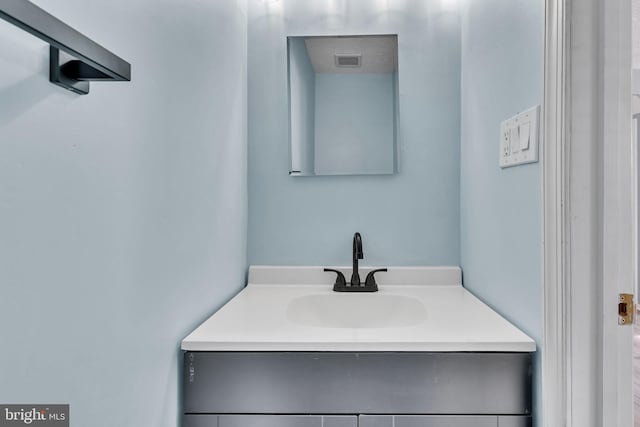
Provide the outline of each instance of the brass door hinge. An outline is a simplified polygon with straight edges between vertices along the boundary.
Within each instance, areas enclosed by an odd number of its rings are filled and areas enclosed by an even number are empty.
[[[619,325],[628,325],[633,324],[636,307],[634,303],[634,294],[619,294],[618,315],[618,321]]]

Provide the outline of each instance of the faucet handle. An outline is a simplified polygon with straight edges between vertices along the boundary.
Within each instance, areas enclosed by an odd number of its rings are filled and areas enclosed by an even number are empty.
[[[388,272],[387,268],[382,268],[380,269],[376,269],[369,272],[366,277],[365,282],[365,287],[369,287],[374,288],[377,290],[377,283],[376,283],[374,274],[378,272]]]
[[[337,288],[345,288],[346,286],[346,280],[344,275],[341,271],[333,269],[328,268],[324,268],[325,273],[326,272],[333,272],[337,274],[336,280],[334,284],[334,290]]]

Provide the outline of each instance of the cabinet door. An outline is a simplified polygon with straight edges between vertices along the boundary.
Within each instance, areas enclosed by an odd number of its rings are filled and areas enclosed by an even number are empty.
[[[531,427],[532,423],[532,419],[531,416],[498,416],[498,427]]]
[[[183,420],[182,427],[218,427],[218,415],[184,415]]]
[[[498,420],[497,416],[451,416],[447,415],[419,416],[384,416],[360,415],[359,427],[498,427]]]
[[[218,418],[218,427],[357,427],[357,416],[328,416],[306,415],[220,415]]]

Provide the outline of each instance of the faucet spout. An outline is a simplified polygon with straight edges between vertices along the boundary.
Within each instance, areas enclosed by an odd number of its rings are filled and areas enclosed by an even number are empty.
[[[351,286],[361,286],[361,282],[358,270],[358,260],[363,259],[362,240],[360,233],[356,232],[353,238],[353,267],[352,274],[350,282]]]
[[[370,270],[367,275],[364,283],[360,280],[359,271],[358,260],[363,259],[362,238],[360,233],[356,232],[353,237],[353,249],[352,254],[353,266],[351,279],[349,285],[346,281],[344,274],[338,270],[329,268],[324,269],[325,272],[332,272],[337,274],[333,289],[334,292],[378,292],[378,287],[374,275],[375,273],[387,271],[387,268],[381,268]]]

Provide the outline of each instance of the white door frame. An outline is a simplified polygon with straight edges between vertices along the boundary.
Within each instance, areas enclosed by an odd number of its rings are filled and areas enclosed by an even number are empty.
[[[542,365],[543,423],[545,427],[632,427],[631,350],[631,328],[617,326],[617,297],[620,292],[632,292],[636,278],[635,248],[636,212],[635,180],[637,165],[635,149],[631,143],[631,0],[546,0],[545,85],[543,147],[543,208],[544,320]]]
[[[566,79],[568,42],[569,37],[567,3],[562,0],[547,0],[545,26],[544,99],[542,110],[542,133],[543,139],[541,143],[543,203],[543,292],[544,324],[542,350],[542,388],[543,427],[566,427],[567,415],[570,411],[567,405],[569,401],[568,366],[566,362],[568,356],[566,324],[568,281],[566,277],[565,260],[568,256],[568,246],[565,246],[569,215],[565,202],[567,198],[565,187],[567,165],[565,152],[568,148],[565,137],[566,109],[567,99]]]

